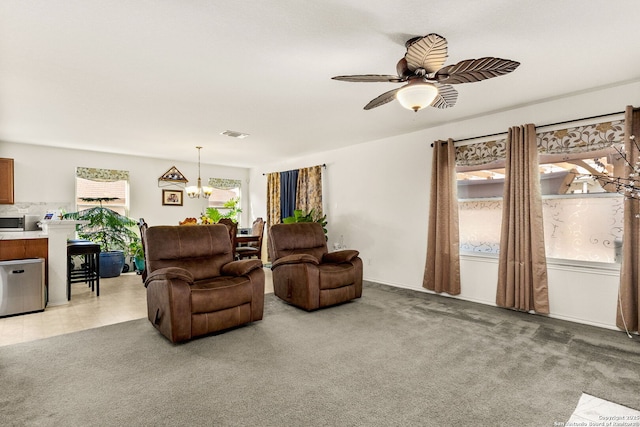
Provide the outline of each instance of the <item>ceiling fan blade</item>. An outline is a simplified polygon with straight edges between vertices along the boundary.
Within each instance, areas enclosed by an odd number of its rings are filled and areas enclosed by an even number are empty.
[[[368,74],[364,75],[358,75],[336,76],[331,78],[335,80],[353,82],[402,82],[403,80],[397,76],[391,75],[383,75]]]
[[[364,110],[369,110],[374,108],[385,104],[394,100],[396,93],[402,88],[398,88],[391,90],[380,95],[369,102],[364,108]]]
[[[436,85],[438,89],[438,94],[434,100],[430,106],[441,109],[448,108],[455,106],[458,96],[458,92],[450,85]]]
[[[409,70],[406,59],[403,56],[398,62],[396,66],[396,70],[398,74],[399,78],[400,78],[404,81],[405,81],[413,74],[411,70]]]
[[[476,82],[491,78],[500,76],[514,71],[521,63],[505,59],[490,57],[483,58],[465,60],[453,65],[446,66],[436,72],[435,78],[439,82],[449,84],[454,84]]]
[[[412,42],[413,39],[408,41],[407,52],[405,56],[409,68],[412,72],[419,68],[425,69],[427,73],[433,73],[439,70],[443,65],[448,55],[448,44],[446,39],[438,34],[433,33],[427,35]]]

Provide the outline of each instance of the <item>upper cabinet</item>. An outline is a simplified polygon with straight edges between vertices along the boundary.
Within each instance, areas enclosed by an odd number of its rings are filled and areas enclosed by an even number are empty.
[[[7,158],[0,158],[0,204],[14,204],[14,160]]]

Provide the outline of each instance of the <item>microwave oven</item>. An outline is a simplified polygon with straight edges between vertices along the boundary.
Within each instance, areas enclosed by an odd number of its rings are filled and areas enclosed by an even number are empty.
[[[0,216],[0,232],[11,231],[34,231],[39,229],[38,224],[40,217],[36,215],[23,215],[21,216]]]

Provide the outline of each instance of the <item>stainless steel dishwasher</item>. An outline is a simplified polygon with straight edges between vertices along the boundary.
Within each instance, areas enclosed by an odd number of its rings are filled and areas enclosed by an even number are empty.
[[[0,261],[0,317],[39,311],[43,311],[45,307],[44,262],[44,258],[30,258],[25,259],[6,261]]]

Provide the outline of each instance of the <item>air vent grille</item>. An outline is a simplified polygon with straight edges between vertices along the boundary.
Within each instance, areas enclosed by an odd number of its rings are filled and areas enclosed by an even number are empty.
[[[236,131],[228,130],[225,131],[221,133],[221,135],[225,135],[230,137],[242,139],[247,137],[250,135],[249,134]]]

